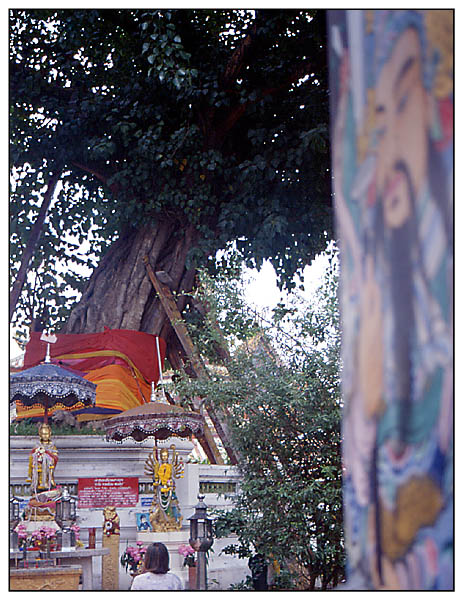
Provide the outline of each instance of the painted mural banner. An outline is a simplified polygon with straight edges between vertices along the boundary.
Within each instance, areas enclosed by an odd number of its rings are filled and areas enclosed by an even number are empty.
[[[337,231],[340,242],[341,272],[340,292],[343,342],[343,444],[345,527],[347,558],[347,587],[353,589],[454,590],[453,521],[453,388],[453,230],[453,10],[337,10],[328,13],[332,131],[332,161]]]

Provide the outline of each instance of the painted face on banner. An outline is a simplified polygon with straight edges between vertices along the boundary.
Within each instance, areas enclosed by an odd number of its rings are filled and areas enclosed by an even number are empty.
[[[430,120],[429,99],[422,80],[421,49],[418,34],[414,29],[409,28],[403,32],[396,44],[390,58],[381,73],[375,91],[375,116],[378,138],[377,161],[377,178],[378,194],[382,200],[384,219],[387,226],[394,228],[402,226],[412,213],[410,192],[416,197],[426,179],[428,148],[428,132]]]

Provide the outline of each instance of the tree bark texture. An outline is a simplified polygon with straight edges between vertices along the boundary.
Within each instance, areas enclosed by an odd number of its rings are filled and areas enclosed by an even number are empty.
[[[155,228],[148,226],[122,235],[109,249],[92,275],[81,298],[72,311],[68,320],[62,329],[62,333],[89,333],[102,331],[104,327],[137,330],[163,337],[168,342],[173,332],[166,315],[147,275],[143,258],[147,256],[154,271],[164,271],[170,278],[170,287],[173,292],[190,292],[193,287],[195,275],[194,269],[187,269],[185,264],[188,251],[194,244],[197,234],[191,226],[180,231],[178,226],[170,222],[163,222]],[[183,309],[186,303],[185,298],[178,299],[179,310]],[[173,347],[174,353],[178,348],[174,342]]]

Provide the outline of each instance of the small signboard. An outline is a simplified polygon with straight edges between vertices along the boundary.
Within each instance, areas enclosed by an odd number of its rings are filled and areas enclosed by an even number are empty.
[[[122,507],[133,507],[137,505],[138,501],[138,478],[134,477],[108,477],[104,478],[78,478],[78,508],[103,508],[107,506]]]
[[[141,496],[140,499],[140,503],[141,507],[145,508],[146,507],[150,507],[152,504],[153,500],[153,496],[152,495],[150,496]]]

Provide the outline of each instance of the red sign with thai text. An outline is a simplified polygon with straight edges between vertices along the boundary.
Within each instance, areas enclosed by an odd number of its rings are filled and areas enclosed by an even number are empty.
[[[132,477],[107,477],[103,478],[78,478],[78,508],[103,508],[107,506],[122,507],[132,507],[137,505],[138,501],[138,478]]]

